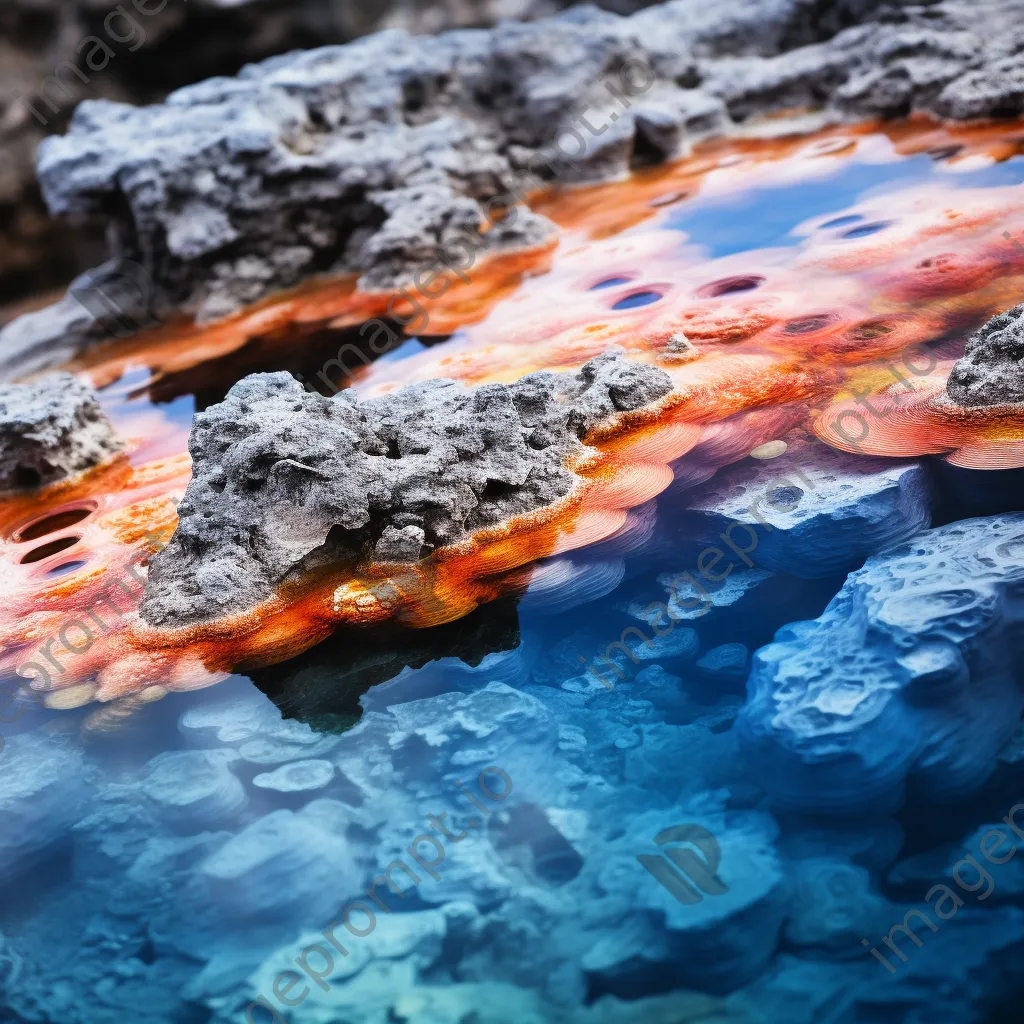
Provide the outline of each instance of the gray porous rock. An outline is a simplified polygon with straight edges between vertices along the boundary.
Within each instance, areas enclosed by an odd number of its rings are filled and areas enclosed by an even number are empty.
[[[392,29],[343,45],[286,54],[176,91],[161,105],[139,108],[103,101],[82,103],[66,136],[48,138],[41,149],[38,174],[52,212],[115,222],[119,253],[141,262],[172,303],[204,320],[214,318],[317,273],[356,272],[369,287],[387,288],[407,279],[453,236],[469,234],[481,249],[535,243],[551,226],[523,210],[513,238],[478,231],[487,220],[486,201],[502,194],[522,195],[532,182],[593,180],[624,174],[631,167],[678,156],[689,140],[725,131],[752,116],[795,107],[817,107],[833,117],[902,116],[914,111],[973,117],[1019,112],[1022,100],[1014,77],[996,73],[1019,47],[1024,0],[943,0],[925,5],[875,0],[721,0],[675,0],[623,17],[585,5],[546,20],[448,32],[428,41]],[[576,124],[578,138],[558,134],[565,124]],[[597,134],[580,128],[581,113]],[[566,160],[552,146],[559,138]]]
[[[99,340],[94,319],[69,293],[57,302],[19,317],[0,329],[0,380],[7,380],[41,371],[74,357],[76,352]]]
[[[565,0],[347,0],[124,0],[6,0],[0,7],[0,149],[6,158],[0,164],[0,306],[11,298],[55,288],[103,258],[102,235],[48,217],[35,177],[36,150],[43,137],[64,132],[79,101],[103,99],[136,104],[159,102],[175,89],[213,76],[234,74],[246,64],[298,49],[344,43],[382,28],[398,28],[417,34],[491,25],[504,18],[527,20],[550,16],[569,4]],[[605,6],[623,15],[653,0],[607,0]]]
[[[571,372],[531,374],[514,383],[471,386],[437,378],[362,402],[347,390],[332,399],[306,391],[287,373],[253,374],[234,385],[223,402],[196,416],[189,442],[194,474],[178,510],[179,524],[169,546],[153,561],[141,612],[146,622],[175,629],[252,608],[284,584],[322,565],[372,560],[415,562],[436,548],[555,502],[570,492],[578,478],[566,465],[568,457],[587,453],[583,439],[590,429],[616,415],[649,406],[671,391],[671,378],[656,366],[628,361],[615,349]]]
[[[0,491],[5,492],[47,485],[92,467],[118,452],[122,446],[101,407],[93,389],[69,373],[49,375],[30,384],[0,386]]]
[[[948,379],[946,390],[948,397],[961,407],[972,408],[995,405],[1024,403],[1024,303],[994,317],[975,333],[968,342],[963,356],[955,365]]]

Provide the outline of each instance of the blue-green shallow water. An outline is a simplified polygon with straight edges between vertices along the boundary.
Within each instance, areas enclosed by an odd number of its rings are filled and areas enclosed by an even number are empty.
[[[874,550],[962,513],[965,490],[976,497],[970,511],[991,516],[1019,507],[1020,480],[914,465],[820,470],[814,453],[803,466],[816,488],[795,487],[785,464],[743,460],[694,492],[675,487],[633,514],[625,535],[563,560],[559,585],[486,607],[454,626],[427,632],[341,633],[296,661],[137,709],[134,714],[29,712],[2,727],[7,745],[0,757],[0,1020],[82,1024],[293,1020],[296,1024],[757,1021],[766,1024],[998,1024],[1018,1020],[1024,929],[1024,859],[1005,855],[1024,838],[1024,775],[1012,736],[1022,705],[1015,658],[1024,524],[1004,517],[943,534],[902,554],[905,580],[883,559],[843,586]],[[797,223],[853,206],[859,197],[929,181],[937,165],[925,156],[883,165],[852,164],[826,180],[687,203],[673,219],[713,256],[793,243]],[[741,485],[813,514],[812,529],[731,534],[726,496]],[[1018,159],[957,179],[974,187],[1020,182]],[[884,596],[903,633],[883,629],[862,594]],[[755,658],[781,626],[819,616],[839,593],[820,626],[792,628]],[[983,570],[956,560],[999,540]],[[723,552],[717,583],[701,573],[709,549]],[[831,751],[820,742],[839,719],[848,724]],[[192,415],[187,396],[167,410],[173,420]],[[792,707],[771,707],[781,678]]]

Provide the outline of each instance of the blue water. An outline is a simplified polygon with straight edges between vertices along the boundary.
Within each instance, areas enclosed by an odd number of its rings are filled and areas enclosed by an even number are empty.
[[[851,207],[868,198],[936,180],[962,187],[990,187],[1019,184],[1024,176],[1024,158],[1019,157],[966,173],[937,175],[937,163],[926,154],[890,163],[872,164],[850,161],[828,177],[804,181],[797,185],[782,185],[748,190],[737,195],[703,197],[699,195],[681,206],[668,219],[669,226],[687,232],[692,242],[707,247],[710,257],[720,257],[759,248],[797,245],[801,240],[791,233],[796,226],[809,219]]]

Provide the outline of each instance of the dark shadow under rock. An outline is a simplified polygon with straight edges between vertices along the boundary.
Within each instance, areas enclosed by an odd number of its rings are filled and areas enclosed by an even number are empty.
[[[285,718],[297,718],[324,732],[349,728],[362,716],[361,696],[372,687],[395,678],[406,668],[417,669],[442,658],[458,658],[471,667],[477,667],[488,654],[514,650],[521,643],[515,599],[507,598],[485,605],[458,621],[427,629],[409,629],[390,624],[353,630],[340,628],[327,640],[301,655],[282,664],[248,672],[254,684],[278,706]]]
[[[252,338],[237,350],[183,369],[163,373],[147,387],[150,397],[156,403],[170,402],[184,395],[194,395],[197,412],[223,401],[231,387],[247,375],[285,370],[321,395],[332,396],[350,386],[357,374],[380,357],[358,327],[338,329],[324,329],[301,339],[300,343],[275,337],[259,336]],[[407,339],[402,336],[402,326],[396,322],[383,321],[399,342],[388,351],[394,351]],[[416,339],[425,347],[447,340],[447,335]]]
[[[1024,468],[1001,470],[982,470],[962,468],[937,457],[927,460],[937,496],[936,509],[933,525],[940,526],[962,519],[1017,511],[1024,508]]]

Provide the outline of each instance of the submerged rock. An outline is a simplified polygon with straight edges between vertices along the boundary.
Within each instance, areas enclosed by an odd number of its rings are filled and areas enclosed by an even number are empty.
[[[785,930],[786,943],[792,947],[815,951],[810,955],[839,956],[850,959],[861,954],[860,938],[864,935],[886,930],[895,909],[875,892],[869,872],[864,868],[846,861],[823,856],[794,862],[800,869],[793,872],[793,894]]]
[[[845,585],[818,620],[785,626],[771,644],[756,653],[740,723],[776,802],[788,807],[837,817],[900,804],[907,782],[918,798],[934,803],[971,793],[995,768],[997,754],[1011,736],[1024,708],[1024,689],[1014,653],[1022,614],[1015,596],[1024,578],[1024,513],[959,522],[927,532],[871,558]]]
[[[585,6],[546,21],[443,34],[427,44],[400,31],[383,32],[350,44],[288,54],[245,67],[236,78],[213,78],[175,92],[161,105],[138,109],[101,100],[81,104],[66,135],[45,140],[38,171],[50,210],[104,221],[115,212],[124,255],[140,260],[167,297],[203,318],[215,318],[316,273],[358,272],[369,287],[388,288],[436,259],[438,245],[455,247],[449,259],[465,270],[484,249],[530,246],[542,240],[551,224],[523,209],[504,220],[495,219],[494,197],[520,198],[548,180],[603,180],[683,153],[689,140],[726,130],[753,115],[794,108],[825,108],[830,116],[903,116],[915,111],[977,117],[1018,113],[1024,101],[1012,75],[1002,83],[996,68],[1012,53],[1013,30],[1024,8],[1020,0],[897,6],[868,0],[823,6],[804,0],[726,0],[709,8],[700,0],[678,0],[623,18]]]
[[[90,800],[89,786],[90,770],[81,751],[38,732],[11,737],[5,745],[3,762],[0,766],[0,815],[5,823],[0,835],[0,886],[6,886],[23,872],[37,866],[43,855],[70,836],[72,827],[87,811]]]
[[[295,761],[280,767],[271,772],[256,775],[253,781],[255,787],[283,793],[303,792],[324,789],[334,778],[334,767],[331,762],[323,760]]]
[[[320,799],[312,802],[296,813],[286,810],[273,811],[242,829],[198,866],[198,876],[209,888],[209,896],[228,914],[242,919],[259,917],[261,913],[273,912],[282,916],[317,912],[336,879],[337,866],[351,860],[351,851],[344,835],[350,808],[334,800]]]
[[[48,485],[93,467],[118,452],[122,446],[100,405],[93,389],[70,374],[64,373],[45,377],[31,384],[0,386],[0,493]]]
[[[694,514],[698,538],[719,545],[701,557],[701,571],[711,562],[708,578],[713,580],[746,564],[807,579],[818,579],[857,568],[868,555],[927,529],[931,520],[932,490],[925,468],[917,461],[852,456],[819,442],[792,438],[783,454],[770,460],[750,459],[721,471],[712,481],[693,492],[687,503]]]
[[[234,385],[224,402],[197,415],[190,440],[194,476],[178,509],[179,525],[169,545],[152,565],[141,615],[154,626],[178,627],[253,608],[288,579],[297,579],[320,565],[366,560],[414,562],[481,529],[500,526],[514,516],[548,506],[567,495],[579,479],[567,466],[567,459],[587,453],[582,440],[590,428],[617,414],[650,405],[672,390],[666,372],[611,352],[570,373],[534,373],[512,384],[470,388],[449,380],[432,380],[362,402],[346,390],[333,400],[306,391],[287,373],[253,375]]]
[[[169,752],[159,755],[150,762],[139,788],[153,804],[158,814],[170,824],[204,825],[212,829],[230,823],[247,802],[244,788],[230,767],[241,758],[236,752],[227,750]]]
[[[946,394],[959,405],[968,408],[1005,404],[1021,404],[1024,400],[1024,303],[992,318],[969,339],[963,356],[955,365],[947,381]]]

